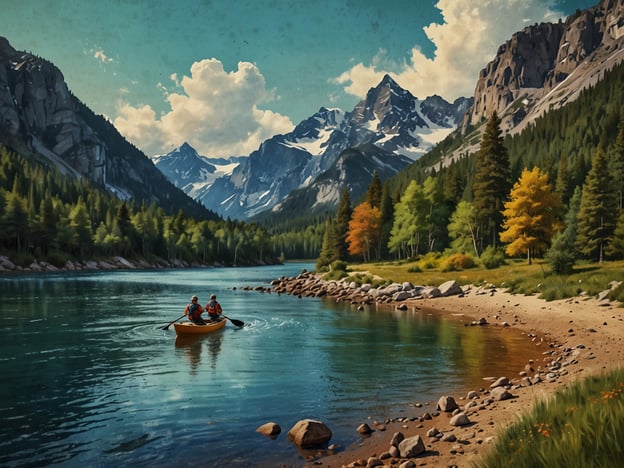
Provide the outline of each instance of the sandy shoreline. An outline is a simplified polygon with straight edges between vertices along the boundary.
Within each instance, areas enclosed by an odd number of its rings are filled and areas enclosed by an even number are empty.
[[[398,459],[389,456],[390,442],[395,432],[401,432],[406,438],[420,434],[425,443],[426,453],[412,459],[414,466],[446,467],[451,466],[472,466],[492,443],[497,433],[516,419],[538,399],[552,395],[566,383],[621,366],[624,358],[624,309],[617,304],[594,299],[578,298],[547,302],[534,296],[512,295],[500,290],[490,294],[479,294],[472,287],[465,295],[428,299],[409,299],[408,305],[464,315],[475,320],[485,317],[490,326],[501,326],[505,323],[526,333],[534,340],[545,343],[544,350],[551,349],[553,355],[545,354],[544,363],[535,362],[532,366],[544,368],[555,358],[567,364],[554,383],[542,382],[535,385],[510,389],[514,398],[472,408],[466,411],[472,424],[461,427],[450,426],[451,413],[441,413],[431,419],[407,418],[380,421],[381,425],[375,426],[373,420],[367,423],[376,430],[369,436],[362,436],[360,442],[352,446],[341,448],[337,453],[311,461],[305,466],[343,467],[364,466],[376,459],[388,466],[394,463],[396,467]],[[432,427],[450,436],[450,442],[426,435]],[[469,401],[464,394],[450,394],[462,409]],[[523,369],[509,369],[508,379],[519,379]],[[420,409],[422,414],[436,412],[436,401]],[[487,393],[480,392],[479,403],[488,397]],[[484,382],[483,388],[489,389],[489,382]],[[440,396],[448,394],[441,389]],[[354,423],[354,430],[361,422]]]

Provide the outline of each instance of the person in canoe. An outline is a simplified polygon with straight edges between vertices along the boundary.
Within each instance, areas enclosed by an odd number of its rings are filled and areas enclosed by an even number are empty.
[[[204,309],[198,301],[198,296],[193,295],[190,303],[186,307],[184,313],[188,318],[192,322],[199,325],[204,325],[207,323],[202,319],[201,315],[204,311]]]
[[[219,303],[216,299],[216,295],[212,294],[210,298],[210,302],[206,304],[205,309],[208,313],[211,321],[217,321],[221,320],[222,308]]]

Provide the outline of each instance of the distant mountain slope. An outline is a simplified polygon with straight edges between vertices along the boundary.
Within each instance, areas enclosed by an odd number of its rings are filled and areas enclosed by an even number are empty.
[[[411,163],[410,159],[382,149],[370,143],[347,149],[341,153],[336,161],[330,168],[318,175],[310,185],[293,191],[281,202],[271,210],[262,212],[249,219],[266,226],[273,226],[288,220],[304,216],[311,219],[319,215],[324,215],[333,211],[344,187],[348,190],[353,201],[357,200],[365,194],[376,171],[382,180],[389,178]]]
[[[19,154],[56,167],[63,173],[74,177],[85,178],[123,199],[131,199],[137,202],[156,203],[168,212],[176,212],[181,208],[190,216],[216,218],[215,214],[211,213],[169,182],[142,152],[126,141],[110,123],[101,116],[96,115],[69,91],[60,70],[51,63],[26,52],[16,51],[5,38],[0,37],[0,142]]]
[[[337,109],[321,108],[317,113],[298,124],[292,132],[284,135],[277,135],[265,141],[247,158],[241,158],[238,166],[228,175],[190,185],[186,179],[170,179],[201,203],[225,217],[247,219],[264,211],[291,206],[282,203],[292,192],[309,187],[316,195],[305,195],[313,198],[316,204],[321,203],[330,206],[337,203],[341,185],[354,188],[369,183],[375,169],[383,176],[390,176],[410,164],[456,128],[471,103],[470,99],[460,98],[451,104],[436,95],[420,101],[401,87],[390,76],[385,76],[379,85],[369,91],[366,97],[349,114]],[[345,150],[373,145],[363,152],[355,152],[363,157],[362,164],[368,171],[345,171],[339,158]],[[191,162],[178,158],[175,171],[181,175],[189,172]],[[342,176],[331,182],[326,179],[317,184],[316,179],[329,170]],[[377,158],[368,159],[363,155],[377,153]]]

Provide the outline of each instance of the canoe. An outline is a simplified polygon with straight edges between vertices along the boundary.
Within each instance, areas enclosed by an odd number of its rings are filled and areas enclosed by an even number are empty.
[[[210,333],[220,329],[224,327],[227,321],[228,320],[223,319],[216,322],[207,322],[206,325],[198,325],[194,323],[190,322],[185,322],[179,323],[177,322],[173,324],[177,335],[200,335]]]

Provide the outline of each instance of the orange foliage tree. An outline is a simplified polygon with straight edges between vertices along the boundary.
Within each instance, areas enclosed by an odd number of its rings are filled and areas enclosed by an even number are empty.
[[[371,252],[372,248],[378,245],[379,238],[381,234],[381,211],[376,207],[372,207],[367,201],[355,207],[350,222],[346,240],[348,244],[349,253],[355,256],[362,255],[364,262],[371,260]]]

